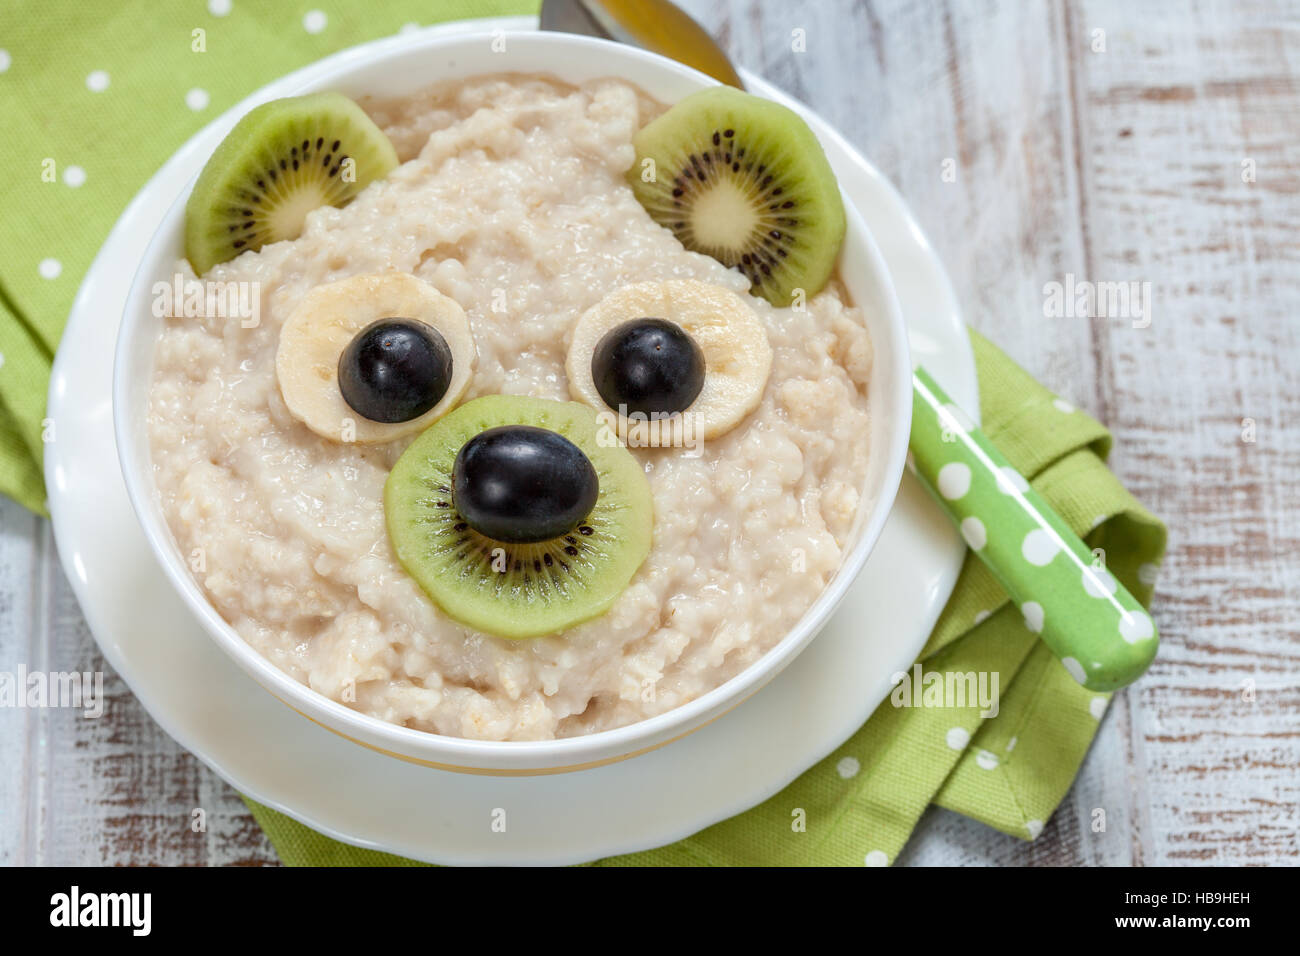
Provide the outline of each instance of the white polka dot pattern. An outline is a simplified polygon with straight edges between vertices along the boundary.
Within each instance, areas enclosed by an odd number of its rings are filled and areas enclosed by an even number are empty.
[[[1021,611],[1026,629],[1041,638],[1081,684],[1094,691],[1111,691],[1135,680],[1145,670],[1155,651],[1155,624],[1114,572],[1102,566],[1076,532],[947,397],[923,368],[915,369],[913,415],[910,446],[915,473],[930,486],[941,506],[949,512],[969,548],[987,565]],[[1069,430],[1082,426],[1084,416],[1066,399],[1048,397],[1042,401],[1053,428]],[[1057,415],[1077,416],[1078,424],[1062,420]],[[1144,569],[1140,575],[1152,580],[1151,569]]]

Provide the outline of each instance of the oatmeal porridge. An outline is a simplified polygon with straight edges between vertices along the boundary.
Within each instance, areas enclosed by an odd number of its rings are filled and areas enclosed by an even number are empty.
[[[797,307],[780,309],[749,293],[749,277],[695,251],[649,216],[625,179],[636,158],[632,137],[664,109],[624,81],[604,80],[575,87],[538,77],[501,76],[439,87],[400,101],[361,103],[394,145],[400,164],[341,208],[323,206],[307,215],[301,235],[214,265],[203,278],[257,290],[260,320],[254,327],[214,317],[167,317],[156,351],[148,424],[156,482],[169,526],[209,600],[245,641],[281,669],[323,695],[385,721],[435,733],[486,740],[538,740],[587,734],[633,723],[695,699],[747,668],[777,643],[810,607],[838,568],[856,513],[868,463],[870,342],[861,317],[835,278]],[[653,499],[652,537],[646,557],[607,612],[558,633],[518,641],[475,630],[445,614],[397,559],[385,522],[385,481],[415,434],[369,443],[330,440],[305,425],[287,404],[276,375],[282,326],[315,288],[354,277],[397,272],[416,277],[463,309],[476,359],[460,401],[502,395],[569,401],[575,397],[566,366],[577,322],[607,297],[633,284],[690,281],[742,296],[770,344],[770,370],[748,415],[697,447],[631,447]]]

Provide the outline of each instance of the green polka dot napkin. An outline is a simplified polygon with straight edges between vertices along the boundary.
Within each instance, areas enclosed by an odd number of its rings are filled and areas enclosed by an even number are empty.
[[[395,32],[407,24],[534,11],[536,1],[389,0],[382,4],[320,0],[189,0],[166,3],[124,0],[112,4],[8,0],[0,8],[0,101],[5,107],[0,205],[0,490],[38,513],[44,511],[41,436],[51,359],[77,286],[118,214],[151,173],[197,129],[255,88],[335,50]],[[668,847],[606,861],[600,864],[767,865],[781,864],[882,865],[893,862],[927,805],[939,804],[1022,838],[1036,837],[1070,785],[1109,700],[1078,685],[1027,629],[986,567],[969,556],[951,598],[913,671],[850,740],[776,796],[751,810]],[[1052,395],[983,338],[974,333],[985,432],[1089,546],[1105,548],[1107,567],[1146,605],[1165,543],[1165,528],[1131,497],[1104,465],[1111,438],[1101,425]],[[339,844],[252,800],[248,804],[287,865],[393,865],[411,861]],[[981,717],[981,703],[934,707],[927,674],[998,674],[998,713]]]

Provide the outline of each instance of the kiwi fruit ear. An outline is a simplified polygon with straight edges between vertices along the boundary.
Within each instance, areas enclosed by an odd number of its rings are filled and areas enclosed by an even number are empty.
[[[399,164],[396,152],[387,137],[357,104],[339,93],[328,92],[275,100],[258,106],[241,119],[214,152],[200,174],[186,206],[186,255],[198,275],[221,263],[271,242],[297,238],[310,211],[325,205],[343,206],[372,181],[384,177]]]
[[[585,405],[518,396],[492,395],[468,402],[434,423],[409,446],[391,471],[384,488],[385,517],[390,541],[401,564],[439,607],[452,618],[478,631],[515,640],[555,633],[604,613],[623,591],[648,554],[652,543],[653,506],[650,488],[641,465]],[[465,489],[466,473],[456,474],[458,460],[468,473],[461,451],[485,433],[491,438],[524,425],[517,431],[553,433],[579,449],[594,470],[597,488],[594,506],[568,530],[550,529],[551,538],[495,532],[513,542],[485,536],[472,526],[476,502],[466,500],[465,515],[458,506],[455,488]],[[492,496],[495,486],[509,489],[515,476],[501,471],[512,467],[510,459],[501,459],[479,491]],[[554,478],[524,492],[544,499],[565,494],[559,470]],[[522,504],[507,494],[506,508]],[[538,464],[517,458],[525,469]]]
[[[800,117],[784,106],[722,85],[691,94],[641,129],[632,140],[637,156],[627,178],[637,198],[654,220],[672,231],[687,249],[708,255],[746,275],[754,292],[777,306],[788,306],[797,288],[810,296],[820,290],[828,280],[843,240],[845,225],[843,204],[835,176],[815,135]]]

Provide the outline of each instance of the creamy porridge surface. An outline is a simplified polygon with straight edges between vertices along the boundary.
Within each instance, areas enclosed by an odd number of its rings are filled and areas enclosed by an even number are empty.
[[[280,324],[311,288],[355,274],[398,270],[414,273],[460,303],[468,314],[478,350],[477,368],[466,399],[498,392],[567,400],[566,333],[581,313],[625,283],[672,278],[698,279],[746,292],[747,280],[708,257],[688,252],[641,209],[622,177],[633,161],[632,134],[662,109],[623,81],[605,80],[575,88],[539,78],[495,77],[441,87],[399,102],[363,103],[392,139],[404,164],[345,208],[311,213],[304,235],[213,268],[207,279],[259,283],[262,321],[256,329],[218,318],[168,318],[157,347],[149,421],[156,479],[169,525],[212,603],[248,643],[283,670],[322,694],[386,721],[443,734],[482,739],[529,740],[580,735],[631,723],[691,701],[741,671],[777,643],[824,589],[841,560],[867,466],[867,385],[873,353],[862,320],[835,281],[799,312],[752,300],[776,355],[761,406],[738,427],[689,457],[679,449],[634,450],[649,476],[655,503],[654,544],[647,560],[609,613],[558,636],[515,642],[469,631],[444,616],[399,565],[387,540],[382,502],[383,481],[407,442],[370,447],[328,442],[294,419],[284,405],[274,374]]]

